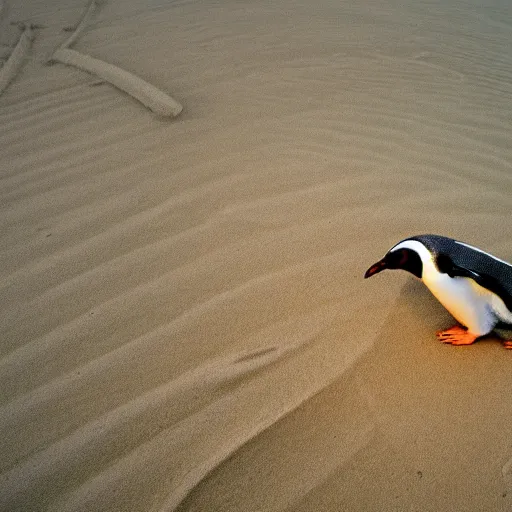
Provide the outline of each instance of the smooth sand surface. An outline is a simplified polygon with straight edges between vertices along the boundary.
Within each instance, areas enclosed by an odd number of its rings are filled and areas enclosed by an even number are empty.
[[[512,511],[512,355],[494,337],[463,348],[440,345],[433,332],[454,322],[423,285],[404,272],[387,272],[365,282],[363,272],[402,237],[429,232],[453,236],[512,261],[512,12],[507,1],[432,1],[221,1],[105,0],[72,48],[134,73],[185,106],[177,119],[160,119],[125,93],[75,68],[44,63],[82,17],[87,1],[5,1],[0,22],[3,62],[21,34],[13,20],[34,24],[34,39],[23,66],[0,98],[0,510],[11,511],[424,511]]]

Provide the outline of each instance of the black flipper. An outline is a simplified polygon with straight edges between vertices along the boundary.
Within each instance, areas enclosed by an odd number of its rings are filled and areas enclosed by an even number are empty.
[[[451,277],[464,277],[472,279],[478,284],[484,288],[494,293],[504,301],[505,305],[509,311],[512,311],[512,296],[508,290],[494,277],[483,272],[476,272],[454,263],[450,256],[444,253],[437,254],[436,260],[437,266],[440,272],[448,274]]]

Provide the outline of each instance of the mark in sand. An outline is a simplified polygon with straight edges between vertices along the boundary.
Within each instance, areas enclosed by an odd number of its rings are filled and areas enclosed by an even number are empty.
[[[93,16],[96,9],[102,2],[98,0],[91,0],[88,5],[79,23],[72,34],[54,51],[47,63],[51,63],[56,61],[66,65],[70,65],[96,75],[101,79],[110,83],[119,89],[129,94],[157,114],[166,117],[175,117],[180,114],[183,108],[178,102],[162,91],[138,77],[113,65],[70,49]]]
[[[26,58],[31,46],[34,37],[33,32],[33,26],[29,25],[20,25],[22,32],[17,44],[9,57],[0,70],[0,95],[9,85],[18,73],[20,70]]]

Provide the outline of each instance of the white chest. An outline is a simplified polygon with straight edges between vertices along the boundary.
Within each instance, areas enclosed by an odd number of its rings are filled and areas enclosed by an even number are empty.
[[[496,308],[497,302],[504,303],[496,295],[479,285],[471,279],[460,277],[452,278],[446,274],[435,272],[425,272],[422,280],[432,293],[439,301],[454,317],[458,321],[474,334],[481,335],[486,334],[491,331],[499,319]]]

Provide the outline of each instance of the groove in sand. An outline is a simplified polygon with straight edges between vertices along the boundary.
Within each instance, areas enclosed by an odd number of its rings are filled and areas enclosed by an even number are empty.
[[[14,79],[22,67],[31,47],[34,36],[31,26],[27,25],[23,29],[18,41],[10,56],[0,69],[0,96]]]

